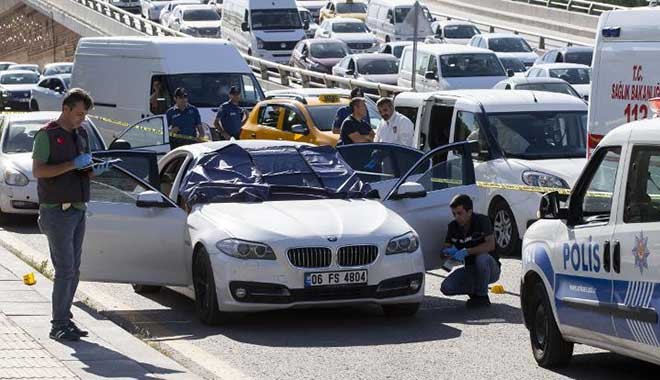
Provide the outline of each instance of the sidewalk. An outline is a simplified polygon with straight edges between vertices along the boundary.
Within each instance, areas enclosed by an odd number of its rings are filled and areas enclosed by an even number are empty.
[[[100,315],[92,311],[74,306],[72,311],[76,322],[80,327],[90,332],[90,336],[77,342],[57,342],[49,338],[51,305],[50,300],[52,282],[38,273],[4,248],[0,248],[0,379],[186,379],[198,379],[197,376]],[[31,287],[23,284],[22,275],[29,272],[36,272],[37,284]]]

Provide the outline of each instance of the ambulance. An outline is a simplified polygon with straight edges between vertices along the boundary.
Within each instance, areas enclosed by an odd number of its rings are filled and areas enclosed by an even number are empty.
[[[600,141],[572,190],[566,208],[561,205],[558,191],[543,196],[539,212],[541,219],[527,229],[522,247],[521,302],[525,325],[529,331],[533,354],[540,367],[555,367],[568,364],[575,343],[586,344],[660,365],[660,327],[658,315],[660,308],[660,119],[650,119],[628,123],[612,130]],[[649,109],[649,114],[658,112],[658,100],[646,104],[638,103]]]

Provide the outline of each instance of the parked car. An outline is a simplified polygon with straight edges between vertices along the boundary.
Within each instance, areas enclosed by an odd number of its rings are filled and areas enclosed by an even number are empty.
[[[367,4],[359,1],[347,0],[331,0],[320,10],[319,19],[319,23],[322,23],[326,20],[333,18],[353,18],[358,19],[364,22],[366,20],[367,8]]]
[[[500,61],[509,75],[512,71],[515,76],[524,76],[527,70],[527,69],[523,62],[519,59],[515,57],[507,56],[501,56],[498,52],[497,56]]]
[[[298,7],[298,11],[304,26],[306,26],[305,33],[308,38],[314,38],[314,37],[319,26],[316,22],[311,12],[307,9],[302,7]]]
[[[309,39],[301,41],[297,44],[293,51],[290,64],[295,67],[327,74],[331,74],[333,67],[343,58],[350,53],[348,47],[343,41],[336,39],[318,38],[320,39]]]
[[[380,45],[379,53],[388,54],[394,55],[395,57],[400,58],[402,54],[405,47],[413,44],[413,41],[396,41],[392,42],[388,42]]]
[[[135,14],[141,14],[141,4],[140,0],[109,0],[110,4],[127,12]]]
[[[34,137],[37,131],[43,127],[49,122],[58,118],[60,112],[33,112],[29,113],[0,114],[0,170],[4,178],[0,183],[0,223],[7,223],[11,214],[26,214],[37,215],[39,208],[36,179],[32,173],[32,153]],[[96,128],[90,120],[86,119],[82,124],[89,136],[90,150],[95,151],[105,150],[105,145]]]
[[[546,52],[536,60],[535,64],[550,63],[572,63],[583,64],[588,66],[592,66],[593,52],[593,47],[581,47],[573,46],[571,47],[566,47],[555,49],[551,49]]]
[[[327,0],[296,0],[297,4],[301,7],[308,9],[311,13],[315,21],[318,25],[319,21],[320,11],[323,7],[327,5]]]
[[[9,66],[17,64],[15,62],[5,61],[0,61],[0,71],[2,71],[7,70]]]
[[[29,107],[31,111],[61,111],[62,99],[70,86],[70,82],[71,74],[63,74],[61,75],[54,75],[42,77],[36,86],[32,89],[31,96],[30,105]]]
[[[465,185],[437,191],[432,198],[414,198],[426,192],[422,184],[401,183],[393,190],[395,194],[382,201],[369,198],[374,196],[333,148],[281,141],[234,141],[187,145],[170,152],[159,161],[160,191],[130,172],[114,167],[92,181],[84,247],[85,259],[81,265],[81,280],[150,285],[152,291],[161,286],[172,286],[195,299],[197,314],[204,324],[222,323],[235,313],[320,305],[327,307],[368,302],[381,305],[386,315],[409,316],[415,314],[424,296],[425,253],[435,265],[450,216],[446,204],[458,192],[475,193],[474,181],[466,178]],[[470,173],[471,159],[455,165],[459,172]],[[426,156],[419,165],[428,179],[431,173],[427,166],[431,159]],[[439,150],[443,154],[463,150],[464,143]],[[435,216],[429,223],[419,208],[432,208]],[[145,227],[159,225],[160,234],[145,234]],[[108,234],[108,223],[116,224],[120,219],[123,227]],[[425,234],[423,238],[416,232],[417,228]]]
[[[223,0],[202,0],[203,3],[213,6],[218,14],[222,17],[223,4]]]
[[[538,57],[535,49],[533,49],[523,37],[510,33],[486,33],[473,36],[468,45],[491,50],[497,53],[499,57],[508,56],[514,57],[519,59],[528,67],[533,66]]]
[[[29,110],[31,91],[39,80],[40,76],[33,71],[23,70],[9,70],[0,72],[0,110]]]
[[[496,89],[517,90],[543,91],[566,94],[581,98],[583,97],[567,82],[561,79],[555,78],[542,78],[536,77],[532,78],[524,77],[512,77],[498,83],[492,88]]]
[[[165,6],[161,9],[159,18],[159,22],[166,27],[170,27],[172,14],[175,8],[180,5],[197,5],[203,3],[199,0],[172,0]]]
[[[213,6],[201,4],[202,5],[180,5],[174,8],[171,17],[170,27],[175,30],[182,32],[194,37],[221,38],[221,18],[218,14]]]
[[[45,65],[42,72],[43,77],[56,75],[67,74],[71,74],[73,69],[73,62],[56,62],[58,63],[53,63]]]
[[[344,41],[348,46],[351,52],[355,54],[359,53],[376,52],[379,48],[379,44],[377,39],[370,31],[363,22],[357,19],[345,18],[333,18],[322,22],[316,33],[316,38],[334,38]]]
[[[166,6],[171,0],[140,0],[141,4],[141,13],[143,17],[151,21],[159,22],[160,14],[162,8]]]
[[[479,29],[472,23],[468,21],[455,21],[451,20],[449,21],[437,21],[432,23],[432,35],[429,36],[427,42],[432,43],[439,43],[444,42],[465,45],[469,43],[472,37],[481,33]]]
[[[591,69],[588,65],[565,63],[553,63],[551,64],[540,64],[535,66],[528,70],[526,76],[530,78],[537,77],[548,77],[561,79],[571,84],[580,94],[583,99],[588,101],[590,95]]]
[[[14,64],[9,66],[8,66],[6,70],[15,70],[13,71],[20,70],[25,70],[34,72],[41,75],[41,71],[38,64]]]
[[[350,55],[341,60],[337,65],[333,67],[333,74],[340,77],[353,78],[366,81],[393,85],[397,85],[399,59],[390,54],[369,53],[365,54],[356,54]]]
[[[413,12],[416,0],[370,0],[368,6],[366,23],[370,30],[379,38],[380,42],[385,42],[407,40],[413,40],[415,37],[415,21]],[[417,40],[423,40],[426,35],[432,34],[431,23],[434,19],[427,7],[420,3],[417,24]]]

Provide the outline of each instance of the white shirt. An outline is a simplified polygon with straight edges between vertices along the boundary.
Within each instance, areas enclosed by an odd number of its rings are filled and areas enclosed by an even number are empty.
[[[413,141],[414,135],[414,126],[411,120],[398,112],[394,112],[388,121],[382,120],[376,131],[374,142],[382,142],[403,145],[414,148],[416,147]]]

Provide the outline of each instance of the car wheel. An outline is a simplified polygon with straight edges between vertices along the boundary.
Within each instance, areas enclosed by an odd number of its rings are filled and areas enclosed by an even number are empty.
[[[493,224],[494,235],[496,244],[496,253],[501,256],[512,256],[520,254],[520,239],[515,218],[508,204],[503,199],[497,199],[493,205],[489,216]]]
[[[573,352],[574,344],[564,340],[557,326],[547,294],[542,282],[537,281],[534,288],[534,294],[531,305],[530,337],[533,354],[535,359],[540,366],[546,368],[560,367],[567,364],[571,359]]]
[[[39,111],[39,107],[37,101],[33,99],[30,103],[30,111]]]
[[[226,321],[226,315],[220,311],[218,306],[215,282],[210,260],[207,252],[203,247],[198,249],[193,261],[193,281],[195,296],[195,302],[196,312],[201,321],[205,324],[212,325],[217,325]]]
[[[160,291],[161,287],[161,286],[148,285],[136,284],[132,284],[135,293],[140,294],[145,294],[156,293]]]
[[[420,307],[420,303],[408,303],[404,304],[387,304],[381,305],[384,313],[387,317],[411,317],[415,315],[418,311]]]

